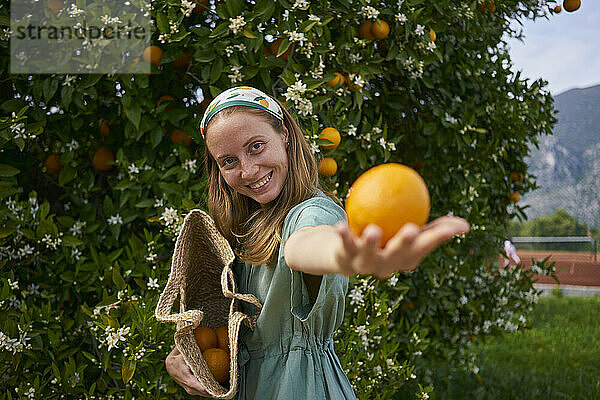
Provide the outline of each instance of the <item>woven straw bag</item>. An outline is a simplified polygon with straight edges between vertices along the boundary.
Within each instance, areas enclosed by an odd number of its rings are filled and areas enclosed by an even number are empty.
[[[160,296],[154,315],[160,321],[177,323],[174,338],[176,346],[194,375],[206,389],[211,396],[218,399],[231,399],[238,391],[238,335],[242,321],[253,330],[262,306],[254,295],[237,293],[232,267],[235,257],[234,253],[226,239],[218,231],[212,218],[202,210],[194,209],[186,216],[175,246],[170,274],[165,288]],[[193,331],[198,325],[205,325],[213,329],[227,325],[228,329],[230,355],[229,387],[223,386],[217,382],[209,370],[195,339]],[[253,317],[238,311],[238,301],[245,301],[256,306],[257,312]],[[180,298],[180,313],[171,314],[172,305],[179,294]]]

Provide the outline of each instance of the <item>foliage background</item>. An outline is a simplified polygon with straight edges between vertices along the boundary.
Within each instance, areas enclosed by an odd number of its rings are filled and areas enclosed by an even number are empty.
[[[529,143],[536,143],[538,135],[550,134],[554,122],[552,101],[543,81],[530,82],[513,71],[504,38],[518,35],[509,22],[548,15],[548,4],[534,0],[491,3],[423,0],[373,2],[353,0],[311,1],[224,0],[199,13],[188,13],[190,3],[171,0],[154,2],[148,11],[157,25],[152,41],[166,52],[150,75],[10,75],[8,1],[1,2],[0,19],[2,26],[0,150],[0,282],[0,398],[186,398],[166,373],[163,360],[172,347],[174,327],[156,322],[153,315],[159,292],[166,282],[174,241],[183,215],[192,208],[206,208],[202,163],[203,143],[196,128],[207,99],[232,85],[249,84],[283,99],[299,120],[318,157],[331,156],[338,162],[338,174],[322,181],[343,199],[352,181],[367,168],[386,162],[401,162],[418,170],[427,182],[432,200],[431,219],[449,213],[467,218],[473,229],[468,236],[456,239],[430,256],[416,272],[380,282],[367,278],[353,279],[348,298],[346,323],[336,336],[337,353],[360,398],[391,398],[403,391],[424,399],[432,389],[427,375],[414,367],[416,359],[450,360],[477,373],[477,366],[468,346],[479,337],[528,327],[528,315],[538,298],[529,271],[500,269],[495,261],[510,218],[524,216],[522,207],[509,201],[510,193],[525,193],[535,188],[535,177],[528,175],[525,159]],[[377,42],[357,38],[359,23],[376,17],[389,22],[390,36]],[[317,134],[328,125],[342,132],[342,143],[335,151],[320,148]],[[110,171],[96,171],[92,159],[99,146],[107,146],[116,156]],[[347,75],[363,89],[345,85],[326,86],[336,71]],[[172,143],[169,136],[176,127],[184,130],[193,144]],[[50,154],[60,155],[60,172],[52,175],[44,163]],[[184,69],[173,66],[184,50],[191,55],[191,64]],[[283,38],[276,56],[265,51],[276,37]],[[108,122],[109,135],[100,135],[103,120]],[[524,175],[522,180],[511,180],[513,170]],[[157,104],[164,94],[175,99]],[[553,268],[542,263],[539,267],[551,274]],[[438,36],[433,42],[428,29],[433,28]],[[291,47],[290,57],[281,57]]]

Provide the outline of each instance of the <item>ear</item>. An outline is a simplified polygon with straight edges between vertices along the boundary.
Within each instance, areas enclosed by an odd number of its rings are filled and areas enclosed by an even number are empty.
[[[290,139],[290,134],[287,128],[284,123],[283,128],[283,130],[284,142],[288,143]]]

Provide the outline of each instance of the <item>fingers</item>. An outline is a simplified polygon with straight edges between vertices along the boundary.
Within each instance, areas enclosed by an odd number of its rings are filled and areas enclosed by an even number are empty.
[[[441,217],[435,224],[431,224],[427,229],[422,232],[414,242],[415,253],[424,256],[428,254],[445,242],[455,236],[461,234],[470,232],[470,226],[468,222],[462,218],[450,217]]]
[[[386,245],[386,249],[392,249],[393,252],[400,251],[406,251],[405,249],[409,248],[415,240],[420,234],[421,230],[416,224],[411,223],[407,223],[390,239]]]
[[[358,249],[354,234],[350,229],[346,222],[340,221],[334,225],[334,227],[341,237],[343,242],[343,246],[346,253],[350,256],[355,255]]]
[[[440,225],[445,225],[449,223],[454,224],[461,227],[464,231],[460,233],[466,233],[470,231],[470,226],[468,222],[464,219],[459,217],[453,216],[442,216],[434,220],[423,226],[423,230],[426,230],[434,228]]]

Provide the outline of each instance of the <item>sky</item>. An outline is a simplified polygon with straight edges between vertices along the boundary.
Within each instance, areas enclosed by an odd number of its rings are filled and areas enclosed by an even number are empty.
[[[539,18],[534,21],[528,20],[523,22],[523,42],[516,40],[509,41],[510,53],[514,65],[513,69],[522,71],[521,76],[533,79],[541,78],[548,81],[548,89],[553,96],[574,88],[583,88],[600,84],[600,0],[581,0],[581,6],[577,11],[570,13],[563,10],[560,14],[550,14],[549,19]]]

